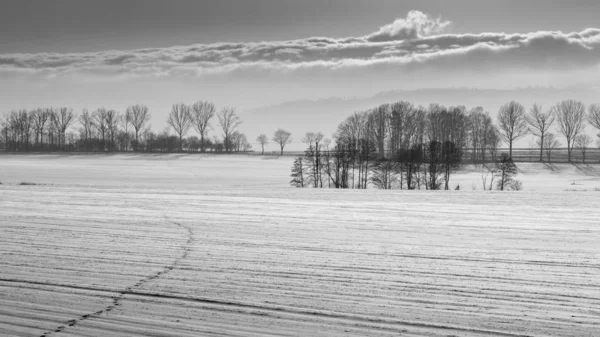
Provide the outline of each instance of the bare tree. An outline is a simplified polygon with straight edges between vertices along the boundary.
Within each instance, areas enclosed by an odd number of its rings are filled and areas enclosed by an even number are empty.
[[[277,129],[274,133],[272,140],[278,144],[279,144],[281,151],[281,155],[283,155],[283,153],[284,147],[292,141],[291,137],[291,133],[287,131],[282,129]]]
[[[230,138],[230,142],[233,150],[237,152],[242,151],[248,151],[251,149],[251,145],[249,143],[245,134],[238,132],[240,131],[235,131],[231,134]]]
[[[3,144],[4,142],[4,152],[8,151],[8,144],[10,140],[9,136],[10,128],[10,118],[8,114],[4,112],[4,115],[2,119],[0,119],[0,128],[2,131],[2,135],[4,139]]]
[[[20,128],[20,141],[23,146],[27,149],[29,148],[32,128],[34,123],[33,118],[33,112],[29,113],[28,111],[23,109],[19,111],[18,119],[20,119],[18,123]]]
[[[262,153],[260,154],[264,154],[264,149],[265,145],[267,145],[269,141],[268,142],[268,138],[265,134],[261,134],[261,135],[257,137],[256,141],[261,145]]]
[[[122,131],[118,133],[118,142],[120,145],[120,151],[128,151],[130,147],[131,136],[129,131],[132,126],[131,119],[126,110],[125,114],[121,114],[119,118],[119,123],[122,129]]]
[[[592,143],[592,138],[588,135],[584,133],[575,137],[575,144],[580,151],[581,151],[583,164],[586,160],[586,153],[590,143]]]
[[[210,127],[210,121],[215,115],[216,109],[213,103],[205,101],[199,101],[194,103],[192,107],[193,113],[192,115],[194,127],[200,136],[201,146],[201,151],[205,153],[205,138]]]
[[[372,110],[369,114],[369,122],[372,127],[372,133],[374,142],[377,146],[379,157],[381,158],[385,157],[385,142],[388,137],[390,117],[391,117],[391,109],[389,104],[383,104]]]
[[[236,113],[235,108],[227,107],[223,107],[217,115],[223,134],[223,138],[225,149],[226,151],[230,150],[231,146],[230,142],[231,142],[230,136],[242,122],[240,118]]]
[[[135,135],[135,146],[134,151],[137,151],[139,146],[139,133],[150,120],[150,115],[148,111],[148,107],[144,105],[134,105],[127,108],[126,113],[126,117],[132,125],[134,129]]]
[[[600,131],[600,104],[593,104],[589,106],[589,109],[587,119],[588,121],[592,126]],[[598,133],[597,136],[598,137],[597,142],[600,142],[600,133]]]
[[[72,109],[64,107],[53,111],[52,118],[52,122],[57,130],[59,134],[59,147],[60,145],[60,141],[62,138],[63,147],[66,147],[66,131],[69,127],[75,120],[75,115]]]
[[[493,183],[498,173],[495,165],[488,167],[487,165],[483,164],[481,168],[481,178],[482,182],[483,190],[490,190],[490,192],[493,188]],[[487,183],[489,178],[489,188]]]
[[[307,163],[305,170],[307,174],[305,185],[309,186],[311,183],[316,188],[323,187],[323,174],[322,152],[324,135],[320,132],[307,132],[301,141],[309,146],[305,151],[304,158]],[[343,133],[338,132],[339,139],[346,139]]]
[[[87,109],[84,109],[82,113],[79,117],[79,121],[82,127],[81,131],[84,137],[84,146],[86,151],[89,151],[91,136],[92,138],[92,130],[94,126],[93,117],[89,112]]]
[[[543,161],[543,152],[544,138],[547,132],[555,120],[555,116],[552,110],[550,110],[544,113],[541,106],[537,104],[534,104],[530,111],[529,115],[526,116],[526,119],[532,129],[532,133],[539,138],[538,144],[540,145],[540,161]]]
[[[564,100],[556,104],[553,108],[555,114],[556,114],[560,130],[567,140],[568,160],[570,163],[573,144],[575,139],[584,128],[585,106],[582,102],[570,99],[571,100]]]
[[[100,108],[95,111],[92,115],[93,123],[97,130],[100,134],[102,138],[102,146],[100,150],[102,151],[106,151],[106,137],[108,130],[108,128],[106,122],[106,118],[107,110],[104,108]]]
[[[471,159],[475,161],[481,158],[485,152],[479,153],[482,148],[485,150],[485,145],[482,146],[482,143],[485,144],[485,137],[482,136],[483,130],[484,122],[486,115],[482,107],[476,107],[469,112],[469,116],[470,136],[469,134],[472,148]]]
[[[560,143],[557,139],[555,135],[551,133],[548,133],[545,138],[543,146],[545,150],[548,162],[551,162],[551,159],[552,151],[556,148],[560,146]]]
[[[174,130],[177,134],[179,138],[179,150],[182,151],[183,147],[183,138],[188,132],[192,125],[192,121],[191,108],[187,105],[183,103],[174,104],[170,113],[168,117],[167,122]]]
[[[118,113],[114,110],[107,110],[104,116],[105,122],[110,142],[109,145],[109,151],[114,150],[115,146],[115,137],[118,131],[119,117]]]
[[[506,153],[502,153],[500,158],[495,162],[496,169],[496,173],[498,178],[497,185],[497,189],[502,190],[521,190],[521,184],[518,180],[514,180],[514,176],[517,175],[518,171],[517,167],[514,163],[512,159]]]
[[[515,101],[512,101],[500,107],[498,115],[498,119],[501,137],[509,144],[509,157],[512,158],[512,154],[513,142],[519,138],[523,137],[528,132],[527,121],[525,117],[525,109],[522,105]]]
[[[39,108],[41,109],[36,109],[33,113],[33,125],[35,130],[35,134],[36,138],[35,143],[37,145],[43,145],[43,138],[44,130],[49,119],[52,114],[52,109],[43,109]]]

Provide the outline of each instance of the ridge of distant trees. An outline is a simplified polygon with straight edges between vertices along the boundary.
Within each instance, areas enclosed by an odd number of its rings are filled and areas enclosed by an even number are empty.
[[[472,162],[494,161],[497,169],[492,170],[492,177],[499,171],[498,189],[520,190],[522,185],[511,177],[517,172],[512,157],[513,142],[531,132],[538,138],[537,144],[540,150],[540,161],[551,160],[552,151],[560,145],[556,136],[549,129],[557,122],[557,131],[567,139],[568,160],[571,161],[572,148],[577,147],[581,152],[584,162],[586,152],[592,142],[591,136],[583,133],[586,121],[600,131],[600,105],[591,105],[586,113],[585,104],[574,100],[564,100],[545,110],[536,104],[528,112],[520,103],[512,101],[500,107],[497,116],[497,127],[489,113],[478,107],[469,110],[463,106],[446,107],[438,104],[431,104],[427,107],[417,106],[405,101],[381,105],[365,111],[355,112],[340,123],[332,139],[325,139],[321,133],[310,132],[302,139],[307,145],[304,155],[296,158],[293,164],[290,185],[300,187],[367,188],[368,184],[381,189],[451,189],[451,175],[466,157]],[[509,144],[509,154],[498,155],[498,151],[501,140]],[[597,144],[600,148],[600,134]]]
[[[313,133],[302,138],[312,156],[323,155],[329,158],[314,158],[308,162],[320,170],[327,159],[332,160],[328,169],[316,177],[320,187],[327,176],[333,185],[348,186],[361,188],[370,182],[388,188],[398,184],[409,187],[415,182],[413,174],[420,167],[412,162],[443,161],[449,165],[443,168],[443,177],[450,177],[450,162],[468,160],[476,163],[496,160],[501,142],[507,143],[511,157],[514,142],[530,133],[535,136],[540,161],[550,161],[563,138],[570,162],[575,151],[585,163],[590,149],[600,146],[600,133],[596,140],[584,132],[587,124],[600,131],[600,104],[587,105],[575,100],[563,100],[547,108],[536,104],[529,108],[512,101],[501,106],[495,117],[480,107],[468,109],[464,106],[447,107],[437,104],[418,106],[406,101],[380,105],[368,110],[353,113],[340,124],[330,141],[320,133]],[[10,111],[0,116],[0,148],[8,152],[48,151],[115,152],[177,152],[181,151],[204,152],[232,152],[247,151],[252,148],[246,135],[238,131],[243,122],[233,107],[217,108],[212,102],[199,101],[192,104],[178,103],[173,105],[166,119],[167,128],[160,132],[151,131],[151,114],[147,106],[139,104],[129,106],[124,112],[103,108],[77,113],[68,107]],[[280,156],[292,139],[291,133],[280,128],[270,137],[262,133],[256,140],[263,155],[270,140],[278,146]],[[429,186],[441,181],[445,189],[448,182],[435,178],[438,169],[431,167]],[[376,168],[379,178],[374,182],[367,177],[372,165]],[[335,158],[338,152],[350,157]],[[332,167],[341,170],[335,174]],[[348,165],[345,160],[355,161]]]
[[[150,126],[151,115],[147,106],[137,104],[130,106],[122,113],[111,109],[99,108],[91,112],[85,108],[79,115],[69,108],[46,108],[12,111],[0,117],[0,143],[6,152],[52,151],[109,152],[171,152],[188,151],[237,152],[250,150],[251,146],[246,136],[237,130],[242,121],[234,108],[227,107],[217,111],[212,102],[200,101],[190,105],[180,103],[174,104],[166,120],[167,128],[158,133],[151,131]],[[192,129],[201,137],[187,136]],[[214,138],[209,138],[209,130],[215,130]],[[169,130],[174,130],[174,136]]]

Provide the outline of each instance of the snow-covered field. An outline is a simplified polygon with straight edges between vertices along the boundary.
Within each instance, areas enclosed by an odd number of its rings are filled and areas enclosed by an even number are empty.
[[[454,176],[451,185],[461,184],[460,191],[410,191],[289,189],[288,184],[292,158],[270,159],[243,156],[155,155],[19,156],[1,155],[0,160],[0,282],[0,336],[488,336],[600,336],[600,190],[600,166],[586,166],[522,164],[519,176],[526,190],[518,192],[481,191],[479,169],[469,166]],[[38,185],[18,185],[23,181]]]

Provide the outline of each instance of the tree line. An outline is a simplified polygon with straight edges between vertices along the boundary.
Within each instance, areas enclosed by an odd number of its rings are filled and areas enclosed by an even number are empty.
[[[79,114],[66,107],[11,111],[0,118],[0,130],[4,151],[20,152],[33,151],[76,151],[111,152],[138,151],[142,152],[213,151],[221,152],[246,151],[252,148],[245,135],[237,130],[242,122],[235,109],[228,106],[218,110],[212,102],[200,101],[190,105],[183,103],[174,104],[166,120],[168,128],[158,134],[150,130],[150,115],[147,105],[131,105],[123,113],[111,109],[99,108],[91,112],[85,109]],[[215,134],[211,140],[208,132],[215,127],[221,138]],[[192,129],[200,136],[187,136]],[[174,131],[175,135],[170,134],[170,130]]]
[[[353,143],[354,151],[368,143],[374,148],[378,158],[406,157],[410,151],[426,154],[427,146],[452,147],[453,156],[475,162],[496,159],[500,142],[505,142],[509,147],[509,157],[512,157],[513,143],[528,133],[535,135],[541,161],[550,161],[553,150],[560,146],[559,134],[566,140],[568,158],[570,162],[573,149],[579,149],[585,162],[586,152],[592,145],[593,139],[583,131],[587,123],[600,130],[600,104],[594,104],[587,107],[580,101],[565,100],[545,109],[535,103],[527,112],[524,106],[514,101],[506,103],[499,110],[495,120],[481,106],[468,110],[463,106],[447,107],[437,104],[432,104],[425,108],[405,101],[381,105],[369,110],[354,113],[341,123],[333,137],[335,144]],[[246,136],[237,130],[242,121],[234,108],[224,107],[218,110],[212,102],[200,101],[192,104],[178,103],[173,105],[166,121],[169,128],[157,133],[150,130],[150,113],[145,105],[132,105],[122,112],[102,107],[91,112],[85,109],[79,114],[67,107],[12,111],[0,117],[0,127],[2,146],[5,151],[94,151],[98,152],[131,151],[158,152],[199,151],[233,152],[250,150],[251,146]],[[261,154],[270,140],[277,144],[282,155],[286,145],[291,142],[291,134],[285,130],[277,129],[271,139],[262,133],[255,141],[261,146]],[[358,167],[361,176],[364,168]],[[435,153],[442,150],[428,149]],[[197,135],[188,135],[194,130]],[[435,141],[442,145],[431,145]],[[210,137],[211,130],[216,132]]]
[[[292,185],[298,187],[366,188],[369,184],[380,189],[450,189],[450,176],[465,158],[475,162],[495,161],[495,166],[489,169],[492,182],[499,173],[498,189],[521,189],[521,184],[510,177],[514,173],[512,155],[513,142],[531,132],[535,135],[540,152],[540,161],[549,160],[552,150],[559,146],[558,136],[550,131],[552,126],[566,139],[569,162],[574,148],[581,150],[585,162],[585,152],[592,142],[592,138],[583,132],[587,122],[600,131],[600,105],[590,105],[587,110],[583,103],[575,100],[564,100],[545,110],[535,103],[528,112],[524,106],[512,100],[499,108],[495,123],[489,113],[479,106],[469,110],[463,106],[446,107],[438,104],[430,104],[427,108],[404,101],[381,105],[365,111],[355,112],[339,124],[332,140],[327,139],[320,133],[308,132],[302,141],[308,145],[304,155],[296,158],[292,168]],[[502,140],[509,145],[509,153],[501,156],[497,153]],[[600,133],[597,143],[600,148]]]

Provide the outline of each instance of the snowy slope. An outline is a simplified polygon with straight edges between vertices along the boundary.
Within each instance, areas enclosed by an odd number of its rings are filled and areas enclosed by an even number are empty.
[[[600,329],[600,249],[600,193],[592,190],[572,192],[547,179],[561,175],[534,166],[522,169],[524,185],[540,189],[503,193],[462,188],[458,191],[355,191],[296,189],[287,188],[290,160],[265,160],[253,157],[125,156],[68,157],[20,156],[0,158],[0,247],[0,336],[269,336],[597,336]],[[590,179],[595,176],[564,167],[559,183],[569,187],[571,178]],[[459,180],[479,175],[474,171],[457,174]],[[21,180],[47,185],[19,186]],[[553,193],[543,186],[554,185]]]

